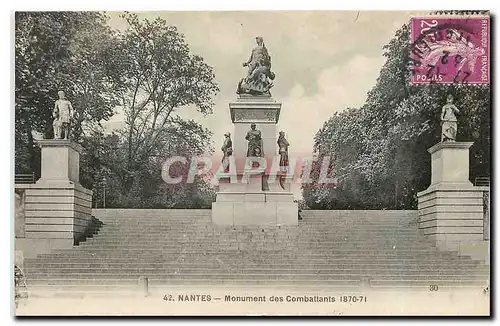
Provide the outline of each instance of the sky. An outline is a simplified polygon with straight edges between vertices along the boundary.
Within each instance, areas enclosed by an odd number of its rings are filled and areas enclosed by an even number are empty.
[[[230,118],[228,103],[238,98],[235,93],[238,81],[246,75],[247,69],[241,66],[247,60],[255,43],[255,36],[262,36],[272,59],[272,69],[276,75],[271,93],[274,99],[283,103],[277,130],[284,130],[291,145],[289,150],[291,157],[295,153],[303,156],[312,152],[313,136],[335,112],[344,110],[349,107],[360,107],[365,101],[367,92],[374,86],[384,60],[382,47],[392,39],[396,31],[416,13],[397,11],[392,12],[360,11],[336,11],[212,12],[137,12],[140,18],[154,19],[159,15],[185,35],[186,41],[193,53],[200,55],[213,68],[221,92],[215,98],[214,114],[205,117],[189,106],[178,111],[181,117],[195,120],[213,132],[213,139],[217,155],[222,144],[224,132],[232,132],[233,128]],[[127,27],[119,12],[108,12],[110,26],[123,31]],[[108,130],[123,125],[124,115],[117,109],[117,114],[105,125]]]

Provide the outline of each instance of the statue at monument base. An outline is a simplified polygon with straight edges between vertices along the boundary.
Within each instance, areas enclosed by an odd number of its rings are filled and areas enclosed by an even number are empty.
[[[250,157],[263,157],[263,149],[262,151],[263,145],[261,131],[256,129],[256,124],[252,122],[251,126],[251,130],[248,131],[245,137],[245,138],[248,142],[247,155],[245,156]]]
[[[224,142],[221,148],[221,150],[223,153],[222,163],[224,171],[224,172],[228,173],[230,169],[229,164],[230,164],[229,159],[233,152],[232,147],[232,141],[230,137],[232,135],[228,132],[224,134],[225,138]]]

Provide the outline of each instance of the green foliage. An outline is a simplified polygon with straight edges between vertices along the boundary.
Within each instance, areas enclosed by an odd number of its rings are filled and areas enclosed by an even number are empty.
[[[33,141],[33,133],[43,134],[48,137],[52,138],[52,110],[59,90],[64,90],[76,110],[72,124],[72,137],[76,142],[83,134],[85,128],[92,128],[97,123],[110,117],[117,103],[115,75],[107,60],[115,50],[114,34],[106,24],[106,18],[103,14],[95,12],[17,12],[15,16],[15,88],[16,173],[35,171],[39,172],[39,152]]]
[[[122,33],[110,29],[105,15],[94,12],[16,12],[16,37],[15,46],[16,68],[15,98],[16,108],[16,173],[39,171],[40,153],[32,138],[37,133],[52,138],[52,111],[58,90],[64,90],[75,109],[71,138],[85,147],[80,159],[81,185],[94,190],[95,204],[101,206],[106,188],[106,207],[209,207],[214,195],[213,189],[205,180],[198,178],[191,184],[167,185],[161,178],[162,165],[168,157],[180,155],[188,159],[201,153],[209,154],[213,151],[210,132],[192,120],[183,120],[177,114],[178,110],[194,105],[203,114],[212,114],[213,97],[218,91],[213,72],[200,56],[191,54],[182,34],[164,20],[140,20],[133,14],[122,15],[130,27]],[[116,130],[111,134],[105,134],[100,124],[111,117],[115,108],[125,113],[125,127]]]
[[[126,118],[126,126],[120,132],[123,146],[119,152],[122,164],[115,173],[119,180],[120,197],[122,202],[134,201],[131,197],[137,198],[137,205],[158,206],[166,206],[179,205],[180,200],[172,200],[177,193],[188,197],[183,206],[189,205],[189,201],[199,202],[194,190],[205,186],[201,180],[197,184],[165,185],[161,177],[161,166],[169,156],[183,156],[188,159],[194,156],[214,151],[211,145],[211,133],[192,120],[186,121],[179,118],[177,112],[189,106],[194,106],[203,114],[212,114],[213,97],[218,90],[212,68],[206,64],[200,56],[191,54],[182,34],[174,26],[169,26],[165,20],[158,18],[152,21],[146,19],[141,21],[133,14],[126,14],[122,16],[130,26],[119,38],[120,55],[117,61],[118,69],[122,72],[121,106],[124,110]],[[160,194],[166,195],[169,199],[160,199]]]
[[[457,141],[474,141],[471,151],[471,181],[477,176],[490,176],[490,86],[448,85],[413,86],[409,84],[410,73],[407,67],[409,48],[409,29],[406,24],[399,30],[389,44],[384,47],[386,60],[375,86],[368,94],[366,102],[360,109],[348,109],[331,117],[318,132],[315,138],[315,147],[320,159],[313,164],[312,173],[314,182],[303,186],[304,199],[309,207],[320,209],[355,209],[416,208],[416,193],[427,188],[430,182],[430,156],[427,152],[428,148],[440,141],[440,112],[448,94],[453,94],[457,106],[461,111],[459,116]],[[337,180],[337,184],[320,184],[318,177],[321,166],[321,159],[325,156],[331,156],[330,171]]]

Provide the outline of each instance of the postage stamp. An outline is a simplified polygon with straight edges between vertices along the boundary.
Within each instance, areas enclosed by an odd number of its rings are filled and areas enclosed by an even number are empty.
[[[490,20],[486,17],[432,17],[428,18],[422,17],[412,18],[410,23],[411,29],[410,66],[411,74],[411,84],[428,84],[432,83],[443,84],[469,83],[474,84],[488,84],[490,80],[490,56],[489,52],[490,26]]]

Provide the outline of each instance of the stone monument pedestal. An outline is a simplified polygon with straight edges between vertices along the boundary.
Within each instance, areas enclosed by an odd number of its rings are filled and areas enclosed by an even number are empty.
[[[268,180],[274,160],[279,160],[277,144],[277,125],[281,108],[281,103],[275,101],[269,96],[242,96],[229,104],[231,119],[234,124],[233,141],[234,170],[236,175],[235,182],[231,183],[229,178],[223,178],[219,180],[219,190],[215,201],[212,205],[212,223],[220,225],[261,225],[265,226],[288,225],[298,225],[298,205],[293,199],[293,194],[289,191],[290,187],[286,184],[285,189],[281,188],[277,180],[273,183],[269,184]],[[245,137],[252,123],[256,123],[256,129],[261,131],[262,141],[262,152],[265,163],[261,173],[249,170],[247,163],[247,143]]]
[[[53,249],[60,249],[71,248],[83,235],[91,220],[92,202],[92,192],[79,184],[79,155],[82,150],[81,146],[69,140],[39,140],[38,143],[41,147],[41,178],[34,184],[20,185],[24,190],[25,197],[24,205],[25,227],[24,237],[16,246],[21,246],[26,251],[25,256],[29,257],[35,254],[49,252]]]
[[[252,180],[260,180],[256,178],[250,178],[250,182],[245,184],[242,181],[243,176],[240,176],[237,183],[232,184],[225,180],[221,180],[216,198],[216,202],[212,203],[212,223],[219,225],[257,225],[266,226],[289,225],[298,225],[298,204],[293,201],[293,193],[285,191],[264,191],[256,188]]]
[[[488,242],[484,240],[484,217],[483,194],[488,191],[488,187],[475,187],[469,180],[469,149],[473,142],[442,142],[431,147],[428,151],[431,155],[432,172],[431,185],[425,190],[418,193],[418,199],[419,229],[442,250],[450,250],[457,251],[462,255],[468,255],[474,258],[485,260],[488,255]]]

